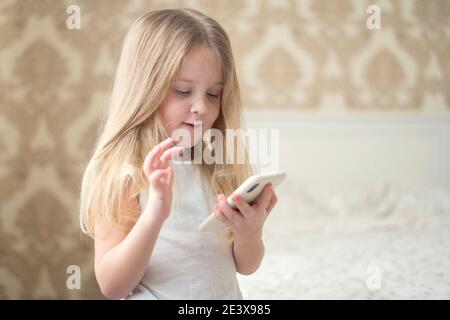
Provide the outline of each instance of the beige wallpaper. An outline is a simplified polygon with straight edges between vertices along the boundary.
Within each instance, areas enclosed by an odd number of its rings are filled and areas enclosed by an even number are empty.
[[[332,110],[351,112],[366,110],[403,110],[411,112],[449,113],[450,107],[450,0],[408,1],[325,0],[321,1],[286,0],[176,1],[113,1],[1,0],[0,8],[0,298],[89,298],[100,297],[93,273],[93,258],[92,243],[82,239],[78,226],[77,205],[81,175],[92,144],[100,113],[108,101],[121,43],[128,26],[138,16],[151,9],[188,6],[197,8],[217,19],[229,33],[234,50],[245,108],[265,109]],[[81,29],[67,29],[66,21],[70,14],[65,11],[72,4],[79,5],[81,16]],[[371,31],[367,26],[367,20],[372,14],[365,11],[371,3],[379,6],[381,15],[381,29]],[[78,290],[66,282],[80,274],[81,286]],[[75,266],[79,272],[72,273],[70,266]]]

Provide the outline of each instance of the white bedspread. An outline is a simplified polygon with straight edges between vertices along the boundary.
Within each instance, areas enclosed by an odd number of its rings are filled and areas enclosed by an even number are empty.
[[[238,277],[245,299],[450,299],[450,190],[435,188],[414,189],[382,184],[370,190],[351,190],[315,195],[287,182],[281,187],[284,195],[279,191],[279,204],[266,222],[264,233],[266,248],[265,258],[259,270],[252,275]]]

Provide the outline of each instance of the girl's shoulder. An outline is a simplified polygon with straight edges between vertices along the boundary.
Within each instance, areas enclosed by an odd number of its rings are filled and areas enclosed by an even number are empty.
[[[138,167],[128,162],[127,162],[123,164],[121,172],[121,176],[124,177],[128,175],[129,176],[133,179],[135,179],[136,175],[138,172]]]

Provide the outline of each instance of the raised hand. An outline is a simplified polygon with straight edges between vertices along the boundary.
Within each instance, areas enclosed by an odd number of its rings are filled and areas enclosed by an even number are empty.
[[[184,147],[179,147],[175,145],[176,141],[171,138],[168,138],[155,146],[147,155],[143,164],[143,170],[145,175],[149,181],[149,196],[147,204],[146,211],[157,216],[154,218],[160,218],[164,220],[169,217],[172,199],[172,190],[174,175],[173,168],[170,167],[169,162],[174,156],[182,153]]]

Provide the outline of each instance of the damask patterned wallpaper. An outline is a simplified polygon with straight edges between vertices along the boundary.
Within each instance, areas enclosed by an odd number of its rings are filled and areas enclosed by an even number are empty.
[[[244,105],[247,109],[262,109],[326,110],[348,113],[368,110],[445,113],[450,112],[450,1],[442,0],[367,1],[363,0],[276,0],[184,1],[178,0],[128,1],[95,0],[91,1],[25,0],[1,0],[0,6],[0,298],[101,298],[93,273],[93,244],[81,236],[78,224],[78,196],[82,173],[91,149],[100,114],[107,104],[123,38],[130,23],[144,12],[158,8],[194,7],[217,19],[230,35],[237,64]],[[68,29],[66,22],[71,13],[66,11],[71,4],[80,8],[80,29]],[[372,13],[365,10],[374,3],[380,10],[380,29],[370,29],[366,23]],[[81,289],[70,285],[74,270],[81,273]]]

